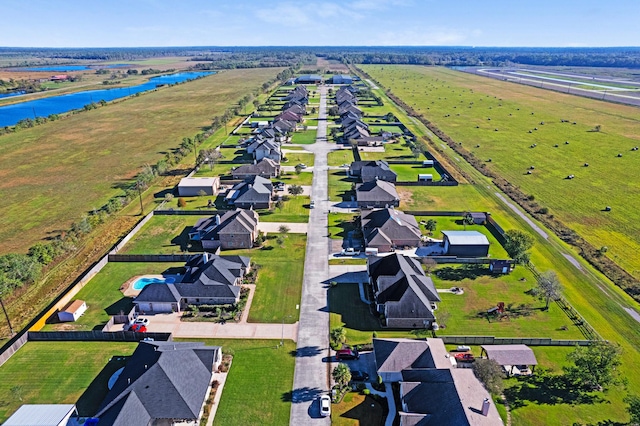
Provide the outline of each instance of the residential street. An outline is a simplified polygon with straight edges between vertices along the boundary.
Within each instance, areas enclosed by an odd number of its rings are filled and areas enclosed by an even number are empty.
[[[329,315],[327,307],[327,281],[329,274],[328,262],[329,244],[327,233],[327,213],[329,209],[328,193],[327,156],[332,147],[327,141],[326,102],[327,87],[321,86],[319,90],[321,94],[319,112],[319,122],[316,143],[306,149],[315,153],[315,163],[312,190],[312,198],[316,207],[310,211],[300,317],[298,329],[297,354],[295,369],[290,424],[295,426],[313,424],[331,425],[330,418],[321,417],[317,400],[322,393],[327,393],[330,387],[329,376]]]

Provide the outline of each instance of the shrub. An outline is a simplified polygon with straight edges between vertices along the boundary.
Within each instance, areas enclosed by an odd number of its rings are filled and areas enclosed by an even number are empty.
[[[186,207],[187,204],[185,199],[181,197],[178,200],[178,206],[182,208]]]

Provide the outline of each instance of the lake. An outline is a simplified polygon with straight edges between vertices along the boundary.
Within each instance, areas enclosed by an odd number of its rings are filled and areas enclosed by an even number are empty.
[[[0,127],[15,125],[18,121],[28,118],[34,119],[35,116],[46,117],[52,114],[59,114],[82,108],[88,104],[101,102],[101,100],[110,101],[154,89],[159,85],[174,84],[213,74],[213,72],[184,72],[170,75],[154,77],[147,82],[136,86],[77,92],[69,94],[48,97],[0,107]]]
[[[65,65],[47,66],[43,66],[25,67],[15,68],[15,70],[20,71],[34,71],[59,72],[82,71],[95,69],[106,68],[110,69],[131,66],[128,64],[112,64],[108,65]]]

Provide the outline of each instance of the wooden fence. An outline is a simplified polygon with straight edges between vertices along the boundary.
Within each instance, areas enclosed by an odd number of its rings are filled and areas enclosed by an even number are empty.
[[[130,342],[140,342],[146,338],[161,341],[172,341],[172,333],[148,332],[144,333],[127,331],[111,332],[104,332],[95,330],[89,331],[64,331],[42,332],[28,332],[28,341],[107,341]]]
[[[108,262],[186,262],[195,254],[191,253],[189,254],[116,254],[108,254]]]

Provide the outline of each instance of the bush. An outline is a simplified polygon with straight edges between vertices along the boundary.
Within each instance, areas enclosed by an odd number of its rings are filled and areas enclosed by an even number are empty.
[[[182,208],[186,207],[187,204],[185,199],[181,197],[178,200],[178,206]]]

